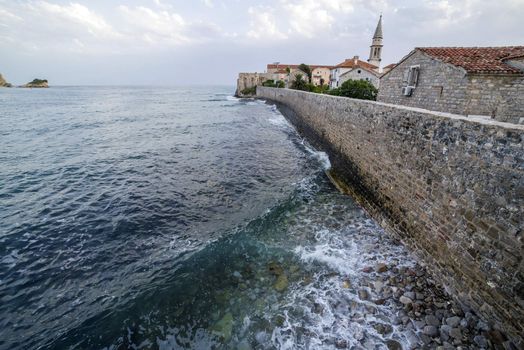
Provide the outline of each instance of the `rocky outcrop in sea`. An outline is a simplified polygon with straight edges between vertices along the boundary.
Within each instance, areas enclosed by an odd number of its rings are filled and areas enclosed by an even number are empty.
[[[6,81],[4,77],[0,74],[0,87],[11,87],[12,85]]]
[[[34,80],[22,86],[22,87],[27,88],[48,88],[48,81],[44,79],[34,79]]]

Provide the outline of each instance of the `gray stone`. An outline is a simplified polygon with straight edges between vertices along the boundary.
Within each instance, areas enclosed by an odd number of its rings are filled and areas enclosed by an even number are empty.
[[[358,291],[358,295],[361,300],[368,300],[369,296],[367,291],[364,289],[362,289]]]
[[[429,336],[434,337],[438,335],[438,331],[437,327],[429,325],[427,326],[425,326],[423,330],[423,333]]]
[[[480,335],[476,335],[473,340],[474,340],[475,344],[482,348],[486,348],[487,346],[487,342],[486,338]]]
[[[455,339],[461,339],[462,337],[462,333],[460,329],[458,328],[452,328],[449,333],[450,336]]]
[[[460,324],[461,318],[457,316],[454,316],[446,319],[446,324],[453,328],[458,326]]]
[[[440,324],[440,322],[438,318],[433,315],[428,315],[425,317],[425,321],[428,325],[439,326]]]
[[[403,296],[400,297],[399,301],[403,304],[405,305],[410,304],[413,302],[412,299],[409,298],[403,295]]]
[[[402,350],[402,346],[399,342],[395,340],[390,339],[386,341],[386,345],[388,348],[388,350]]]
[[[413,292],[406,292],[405,291],[404,296],[412,300],[416,299],[415,298],[415,293]]]

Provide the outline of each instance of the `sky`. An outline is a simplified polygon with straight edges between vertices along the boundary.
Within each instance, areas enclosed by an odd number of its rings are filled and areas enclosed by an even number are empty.
[[[426,46],[491,46],[524,45],[524,0],[412,0],[400,1],[372,0],[148,0],[0,0],[0,73],[11,83],[22,84],[36,78],[48,79],[52,85],[234,85],[239,72],[264,72],[267,63],[297,64],[301,63],[334,65],[356,55],[365,60],[369,57],[369,47],[379,16],[383,13],[383,66],[398,61],[415,47]]]

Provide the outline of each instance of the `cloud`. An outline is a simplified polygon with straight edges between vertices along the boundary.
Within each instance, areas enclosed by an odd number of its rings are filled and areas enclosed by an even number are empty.
[[[276,23],[276,17],[275,13],[272,9],[265,7],[258,6],[256,7],[249,7],[248,12],[250,20],[250,28],[247,33],[247,37],[254,39],[275,40],[286,39],[288,35],[286,35],[279,30]]]

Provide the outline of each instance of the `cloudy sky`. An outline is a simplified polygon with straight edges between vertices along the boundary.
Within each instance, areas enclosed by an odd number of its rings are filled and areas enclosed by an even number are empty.
[[[479,46],[524,45],[522,21],[524,17],[524,0],[409,0],[403,1],[373,0],[90,0],[0,0],[0,71],[11,83],[20,84],[37,77],[48,78],[53,85],[99,85],[139,84],[156,85],[234,84],[239,71],[263,71],[266,64],[271,62],[292,63],[335,64],[355,55],[367,59],[372,35],[380,13],[383,13],[384,41],[383,65],[396,62],[416,46]]]

